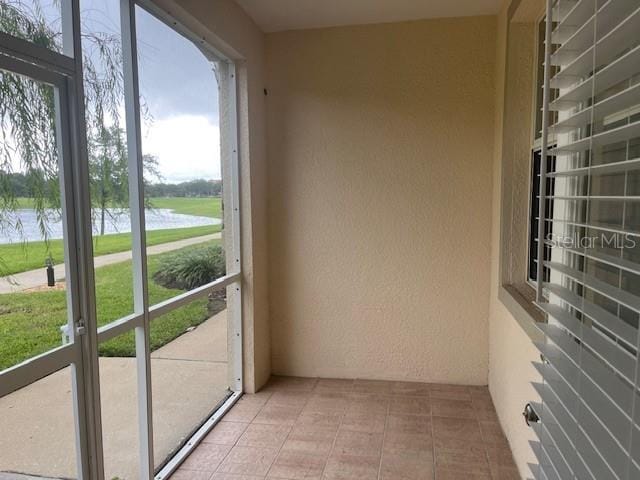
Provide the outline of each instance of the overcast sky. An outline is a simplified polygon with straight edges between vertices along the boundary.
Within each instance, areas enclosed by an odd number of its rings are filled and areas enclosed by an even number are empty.
[[[164,181],[172,183],[200,178],[221,179],[219,143],[218,104],[217,85],[211,64],[194,44],[141,8],[136,7],[140,92],[151,118],[143,123],[143,153],[153,154],[158,158],[160,172]],[[106,0],[84,0],[87,5],[92,4],[93,8],[86,10],[85,17],[98,18],[103,15],[116,25],[119,18],[119,2]],[[100,25],[94,20],[91,25]]]
[[[150,118],[142,122],[142,153],[156,155],[163,181],[173,183],[201,178],[221,179],[218,110],[218,88],[211,64],[194,44],[156,18],[139,7],[136,7],[140,91],[143,103],[147,106]],[[82,32],[120,34],[120,2],[116,0],[80,0]],[[24,4],[39,4],[52,29],[60,29],[60,8],[57,0],[22,0]],[[124,104],[121,112],[124,116]]]
[[[217,82],[210,63],[195,45],[143,10],[137,8],[137,34],[139,41],[139,63],[141,92],[152,116],[152,120],[143,133],[143,151],[158,156],[161,173],[167,182],[176,182],[198,178],[221,179]]]

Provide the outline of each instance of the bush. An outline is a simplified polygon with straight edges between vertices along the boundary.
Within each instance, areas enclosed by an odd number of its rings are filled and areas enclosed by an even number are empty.
[[[225,275],[226,270],[224,252],[220,245],[185,249],[163,260],[153,277],[155,282],[167,288],[190,290],[211,282]]]

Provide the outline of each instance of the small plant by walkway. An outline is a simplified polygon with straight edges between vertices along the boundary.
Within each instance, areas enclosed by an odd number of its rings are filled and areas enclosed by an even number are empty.
[[[42,241],[37,241],[25,243],[0,244],[0,276],[10,275],[40,268],[44,268],[46,258],[51,254],[54,263],[63,263],[63,240],[59,240],[51,240],[48,244]],[[220,224],[194,227],[154,230],[146,232],[147,246],[156,245],[215,233],[221,230]],[[93,237],[94,256],[103,255],[131,250],[131,233],[122,233]]]
[[[34,291],[29,291],[1,296],[0,315],[0,370],[8,367],[60,345],[61,339],[60,326],[66,323],[66,292],[62,289],[47,290],[39,289]],[[128,261],[96,269],[96,293],[99,326],[133,313],[133,292],[131,262]],[[182,334],[190,327],[198,325],[211,316],[206,298],[191,303],[152,321],[150,333],[152,350],[159,348]],[[180,294],[183,290],[161,286],[152,280],[159,267],[168,257],[189,256],[189,252],[203,250],[203,246],[191,246],[177,251],[148,257],[149,289],[150,304],[154,304]],[[132,331],[100,345],[100,354],[104,356],[135,356],[135,343]]]
[[[225,275],[226,269],[224,252],[221,245],[213,245],[204,247],[178,251],[172,255],[164,257],[161,261],[159,267],[153,275],[154,280],[159,284],[167,288],[176,288],[184,290],[194,289],[211,282]]]

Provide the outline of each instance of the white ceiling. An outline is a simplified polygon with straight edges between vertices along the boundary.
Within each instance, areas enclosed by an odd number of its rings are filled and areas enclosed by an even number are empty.
[[[496,14],[503,0],[236,0],[253,19],[263,31],[268,32],[345,25],[382,23],[432,18]]]

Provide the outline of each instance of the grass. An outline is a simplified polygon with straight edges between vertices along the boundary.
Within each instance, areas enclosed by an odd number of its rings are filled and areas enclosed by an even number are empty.
[[[150,199],[152,208],[170,209],[176,213],[214,218],[222,218],[222,203],[220,197],[155,197]],[[33,208],[33,201],[29,198],[17,198],[18,208]]]
[[[0,245],[0,275],[8,275],[44,267],[46,259],[50,253],[55,263],[63,263],[63,240],[52,240],[48,242],[41,241]],[[147,232],[147,246],[151,246],[213,233],[221,231],[219,224],[175,229],[152,230]],[[94,256],[97,256],[124,251],[129,251],[131,247],[131,233],[120,233],[94,237],[93,242]]]
[[[50,253],[55,263],[63,263],[63,241],[58,239],[47,242],[42,241],[8,244],[0,244],[0,276],[18,273],[43,267],[46,259]],[[189,198],[169,197],[150,199],[154,208],[166,208],[178,213],[190,215],[205,216],[211,218],[222,218],[221,198]],[[150,246],[208,234],[220,231],[220,226],[201,226],[175,229],[153,230],[147,232],[147,245]],[[94,256],[131,250],[131,233],[122,233],[94,237]],[[19,208],[32,208],[32,200],[27,198],[18,198]]]
[[[157,197],[150,199],[153,208],[162,208],[171,209],[173,212],[183,214],[201,216],[212,218],[222,218],[222,203],[219,197],[212,198],[170,197]]]
[[[61,345],[60,326],[66,323],[66,291],[56,290],[2,295],[0,306],[0,370]],[[96,269],[96,288],[98,319],[99,326],[133,313],[133,296],[131,262],[129,261]],[[207,300],[202,298],[152,321],[150,333],[152,350],[159,348],[185,332],[188,327],[198,325],[208,318]],[[100,354],[104,356],[132,356],[136,353],[133,332],[131,331],[100,345]],[[148,280],[150,302],[152,305],[181,293],[181,290],[165,288]],[[150,256],[148,263],[148,271],[150,280],[157,270],[160,263],[166,256],[201,247],[191,246],[174,252]]]

